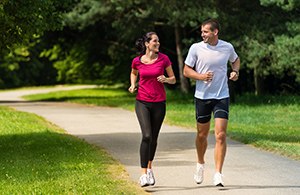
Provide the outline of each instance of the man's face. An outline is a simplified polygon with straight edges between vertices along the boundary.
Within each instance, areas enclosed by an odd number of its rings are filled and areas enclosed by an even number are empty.
[[[218,31],[217,29],[213,31],[210,30],[210,25],[208,24],[203,26],[202,26],[201,30],[202,32],[201,36],[202,36],[204,42],[209,44],[213,44],[216,41],[217,37]]]

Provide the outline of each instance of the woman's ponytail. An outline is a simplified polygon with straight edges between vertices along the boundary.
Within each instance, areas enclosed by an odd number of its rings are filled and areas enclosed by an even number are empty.
[[[144,39],[142,38],[138,38],[140,39],[137,39],[135,43],[136,45],[137,51],[137,55],[144,55],[146,50],[145,43]]]

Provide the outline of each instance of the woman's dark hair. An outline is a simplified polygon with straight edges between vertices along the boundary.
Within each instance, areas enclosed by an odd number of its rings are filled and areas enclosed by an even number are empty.
[[[135,44],[136,44],[137,51],[137,55],[144,55],[146,53],[146,49],[145,42],[150,42],[151,38],[152,40],[152,35],[158,35],[154,32],[149,32],[147,33],[142,37],[136,40]]]

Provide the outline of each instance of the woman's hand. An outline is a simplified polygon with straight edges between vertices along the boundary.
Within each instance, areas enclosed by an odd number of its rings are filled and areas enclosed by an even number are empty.
[[[128,90],[130,93],[133,93],[138,89],[134,86],[130,86]]]
[[[163,75],[161,75],[157,77],[157,81],[162,83],[167,82],[167,78]]]

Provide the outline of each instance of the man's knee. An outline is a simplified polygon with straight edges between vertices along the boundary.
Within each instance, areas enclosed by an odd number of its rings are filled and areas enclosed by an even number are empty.
[[[226,133],[224,132],[220,132],[215,134],[216,142],[223,143],[226,141]]]
[[[203,141],[207,139],[209,132],[209,128],[210,124],[208,121],[207,123],[201,124],[202,123],[197,123],[197,138],[199,141]]]
[[[208,135],[203,133],[197,133],[197,135],[196,139],[198,139],[200,141],[205,141],[207,139]]]

